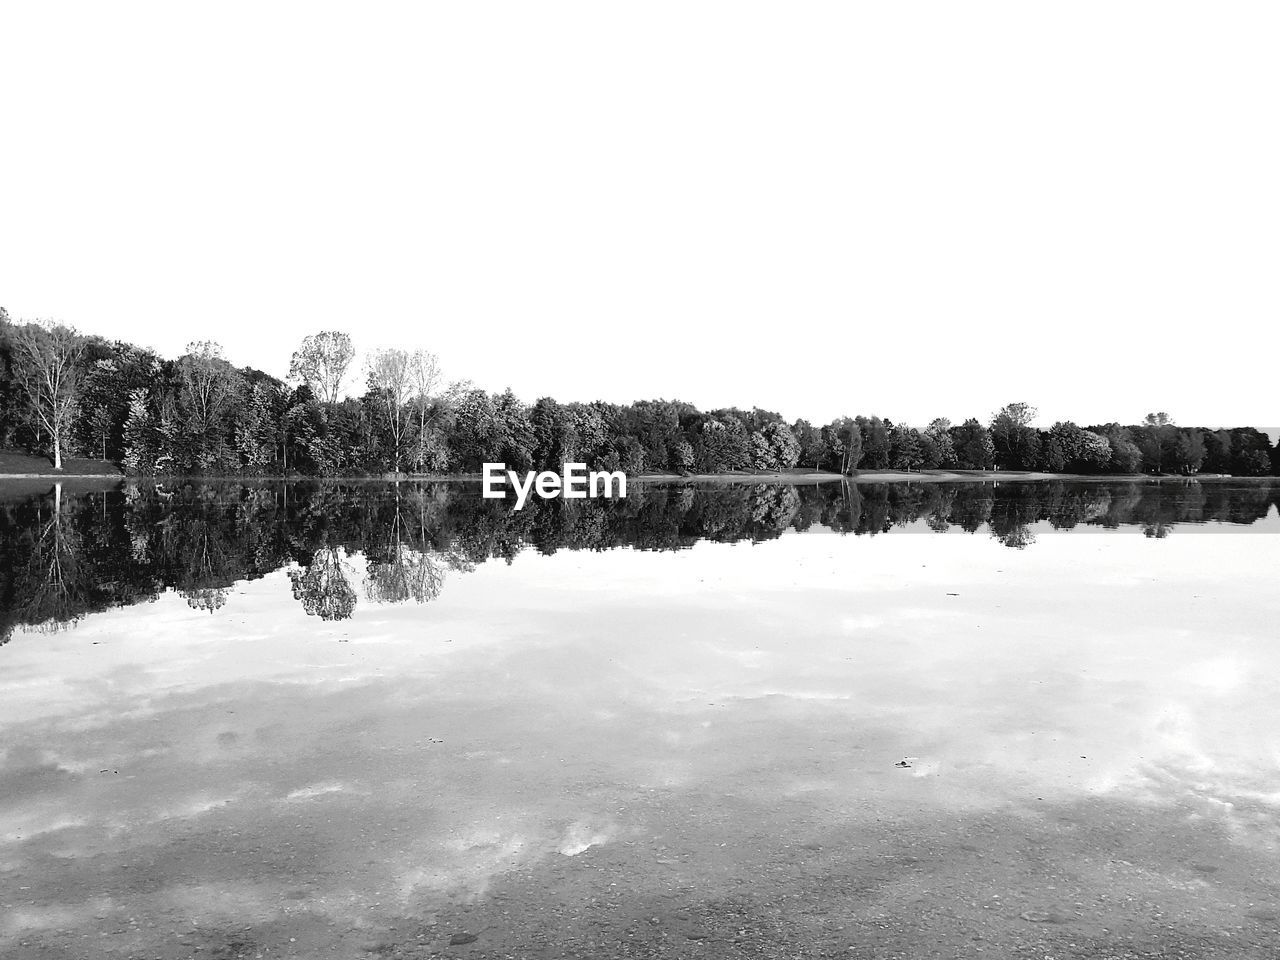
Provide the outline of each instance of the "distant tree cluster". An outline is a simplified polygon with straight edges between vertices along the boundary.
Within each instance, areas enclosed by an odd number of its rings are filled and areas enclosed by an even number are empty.
[[[1025,403],[1008,404],[984,423],[973,417],[957,425],[939,417],[922,429],[874,416],[843,417],[821,426],[757,408],[703,411],[680,401],[562,403],[546,396],[529,406],[507,391],[495,395],[462,382],[445,383],[437,357],[423,350],[381,349],[368,355],[359,369],[349,335],[329,330],[305,338],[292,358],[288,383],[255,369],[235,367],[212,340],[192,342],[176,360],[47,322],[15,323],[0,311],[0,446],[49,455],[57,469],[68,454],[112,461],[136,475],[274,475],[353,476],[389,473],[477,473],[484,462],[505,462],[512,470],[559,469],[566,462],[584,462],[592,469],[681,474],[789,470],[796,466],[851,475],[860,470],[995,469],[1087,474],[1280,475],[1280,447],[1255,428],[1209,429],[1176,426],[1165,413],[1149,414],[1141,424],[1080,426],[1068,421],[1037,429],[1035,408]],[[362,382],[363,392],[344,396],[344,384]]]

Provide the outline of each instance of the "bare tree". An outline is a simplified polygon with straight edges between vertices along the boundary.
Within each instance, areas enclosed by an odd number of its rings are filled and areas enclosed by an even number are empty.
[[[403,445],[410,425],[410,418],[406,407],[413,394],[414,382],[412,371],[412,355],[405,350],[390,348],[375,351],[366,359],[366,368],[370,387],[377,395],[385,416],[388,430],[393,443],[394,450],[393,471],[399,471],[402,460]]]
[[[339,331],[323,331],[315,335],[307,336],[292,357],[289,374],[290,378],[307,383],[320,400],[327,403],[338,403],[342,382],[356,354],[349,335]]]
[[[417,350],[411,355],[409,368],[413,401],[418,420],[418,441],[416,459],[420,468],[426,456],[428,424],[438,415],[437,401],[440,389],[441,375],[437,355],[424,350]]]
[[[224,418],[239,395],[240,377],[237,371],[223,358],[221,346],[210,340],[187,343],[186,352],[178,364],[183,412],[187,418],[187,426],[194,435],[204,437],[223,424]]]
[[[14,338],[18,377],[23,385],[40,424],[51,438],[55,470],[62,470],[62,445],[76,408],[79,383],[78,363],[83,351],[83,338],[72,328],[47,321],[39,321],[18,328]]]

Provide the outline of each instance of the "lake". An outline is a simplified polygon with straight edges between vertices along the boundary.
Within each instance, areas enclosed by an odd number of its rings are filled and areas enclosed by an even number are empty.
[[[626,501],[533,502],[520,512],[465,483],[31,485],[0,493],[0,955],[17,958],[498,957],[1275,957],[1280,932],[1280,486],[1240,481],[632,485]]]

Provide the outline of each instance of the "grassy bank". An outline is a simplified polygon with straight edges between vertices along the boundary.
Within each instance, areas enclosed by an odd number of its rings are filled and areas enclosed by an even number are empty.
[[[0,477],[29,478],[106,477],[122,477],[122,472],[115,463],[85,458],[63,458],[63,467],[60,471],[54,470],[52,461],[46,457],[34,456],[14,451],[0,451]]]

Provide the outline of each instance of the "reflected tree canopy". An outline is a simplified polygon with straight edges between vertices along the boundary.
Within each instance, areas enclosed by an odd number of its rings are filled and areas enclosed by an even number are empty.
[[[1280,484],[1240,482],[972,482],[769,484],[636,483],[625,500],[533,501],[517,512],[509,501],[483,500],[475,483],[188,483],[167,487],[153,483],[128,483],[117,489],[70,495],[57,485],[44,494],[0,497],[0,645],[19,627],[56,630],[93,611],[154,600],[166,591],[178,592],[191,607],[213,613],[224,606],[234,585],[286,569],[293,596],[307,614],[329,622],[349,619],[362,604],[427,603],[439,596],[449,577],[491,560],[510,561],[523,550],[683,550],[702,540],[762,542],[789,532],[823,528],[840,534],[877,535],[896,530],[985,534],[1014,549],[1029,548],[1044,532],[1133,526],[1147,537],[1162,538],[1186,523],[1256,524],[1280,504]]]
[[[15,621],[48,630],[55,630],[73,622],[87,611],[93,569],[87,564],[79,530],[69,509],[65,509],[59,484],[50,501],[38,504],[33,528],[29,532],[30,547],[25,563],[15,567]]]
[[[293,595],[301,604],[308,615],[317,616],[326,621],[343,620],[351,616],[356,606],[357,596],[351,585],[340,550],[336,547],[323,547],[315,553],[310,563],[302,568],[296,568],[289,571]]]

